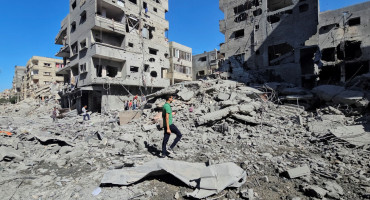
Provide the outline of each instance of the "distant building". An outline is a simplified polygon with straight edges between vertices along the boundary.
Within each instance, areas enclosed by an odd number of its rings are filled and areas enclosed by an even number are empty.
[[[9,100],[10,99],[11,91],[9,89],[5,89],[4,91],[0,93],[0,99],[4,99]]]
[[[137,0],[117,0],[113,1],[101,0],[69,0],[70,11],[61,24],[61,28],[55,39],[56,44],[63,45],[56,55],[63,58],[65,67],[59,70],[58,74],[64,75],[66,84],[71,84],[70,89],[63,92],[62,97],[62,107],[75,107],[80,111],[82,105],[87,105],[90,111],[97,112],[122,109],[129,95],[148,94],[159,90],[170,85],[169,80],[164,78],[164,71],[170,68],[169,59],[169,45],[165,34],[169,27],[169,22],[165,19],[165,15],[168,11],[168,0],[147,1]]]
[[[217,49],[213,50],[215,51],[205,52],[201,54],[194,55],[192,60],[193,66],[193,80],[198,80],[198,79],[213,73],[213,72],[219,68],[219,63],[223,58],[224,56],[220,54],[220,53]]]
[[[26,73],[26,67],[20,66],[15,66],[15,70],[13,78],[11,94],[15,96],[17,96],[17,101],[21,100],[20,99],[22,83],[22,79],[23,77]]]
[[[26,68],[26,72],[23,77],[21,91],[22,95],[22,99],[31,98],[35,98],[35,91],[41,87],[54,83],[58,83],[63,84],[64,80],[63,76],[56,75],[56,71],[61,68],[63,68],[63,61],[58,59],[42,57],[38,56],[33,56],[27,63]]]
[[[170,42],[169,46],[170,50],[170,67],[167,71],[165,78],[169,79],[171,81],[171,85],[181,82],[186,81],[191,81],[192,79],[192,49],[189,47],[180,44],[175,42]]]

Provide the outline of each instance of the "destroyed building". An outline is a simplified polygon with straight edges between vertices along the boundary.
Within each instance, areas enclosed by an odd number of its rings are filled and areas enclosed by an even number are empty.
[[[307,45],[306,42],[317,32],[318,10],[318,0],[294,1],[290,0],[286,1],[274,0],[261,1],[259,0],[247,1],[243,0],[233,1],[219,0],[220,9],[224,12],[225,19],[220,21],[220,30],[225,36],[225,43],[221,45],[220,50],[225,55],[228,60],[224,65],[224,70],[229,72],[231,77],[236,80],[247,81],[245,70],[251,69],[263,71],[268,76],[270,80],[283,80],[301,86],[302,80],[301,74],[305,74],[307,68],[313,68],[313,62],[301,66],[308,54],[311,59],[317,50],[316,45]]]
[[[15,70],[12,83],[12,95],[18,96],[17,97],[17,101],[21,100],[20,99],[21,92],[22,78],[25,74],[26,72],[26,67],[20,66],[15,66]]]
[[[175,42],[170,42],[169,46],[170,56],[170,67],[167,71],[165,77],[171,81],[171,85],[181,82],[186,81],[191,81],[192,79],[192,49],[189,47],[180,44]]]
[[[90,1],[80,0],[70,0],[70,12],[61,24],[61,28],[55,39],[56,44],[63,45],[56,55],[64,59],[65,67],[59,70],[57,74],[62,74],[65,78],[65,82],[72,87],[62,92],[62,106],[80,109],[82,105],[88,105],[90,111],[98,112],[122,108],[127,95],[147,94],[169,85],[169,80],[163,78],[163,72],[169,68],[169,45],[165,34],[169,27],[169,23],[165,18],[165,14],[168,10],[168,0],[157,1],[124,0],[94,0]]]
[[[355,77],[369,72],[370,48],[370,41],[368,38],[370,31],[369,23],[370,7],[370,2],[367,2],[355,5],[336,10],[323,12],[319,16],[319,45],[322,53],[321,60],[323,65],[319,76],[320,80],[319,81],[324,84],[338,84],[345,83],[352,80]]]
[[[58,69],[63,67],[63,61],[58,59],[42,57],[38,56],[34,56],[26,63],[26,71],[24,76],[23,76],[21,92],[22,94],[22,99],[31,98],[35,98],[38,89],[45,86],[49,86],[51,84],[59,83],[63,83],[64,79],[63,76],[57,75],[56,72]]]
[[[220,54],[220,53],[216,48],[215,50],[207,52],[205,51],[204,53],[195,55],[193,57],[193,80],[196,80],[212,73],[219,68],[219,63],[222,59],[224,56]]]
[[[225,13],[225,19],[220,21],[220,31],[225,34],[225,43],[221,44],[221,52],[225,54],[228,59],[224,64],[222,70],[228,72],[231,78],[245,82],[249,81],[247,70],[256,70],[262,72],[268,81],[287,82],[310,89],[319,84],[342,84],[359,75],[369,72],[368,40],[365,39],[369,30],[368,25],[368,19],[363,16],[369,16],[369,2],[363,3],[332,11],[319,13],[318,0],[300,1],[279,1],[273,0],[263,1],[235,1],[229,2],[220,0],[220,9]]]

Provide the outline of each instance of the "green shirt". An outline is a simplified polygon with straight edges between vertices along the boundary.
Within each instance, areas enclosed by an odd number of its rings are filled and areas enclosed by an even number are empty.
[[[172,110],[170,104],[166,102],[163,107],[162,112],[163,123],[163,127],[166,129],[167,128],[166,121],[166,113],[170,114],[169,115],[169,125],[172,125],[173,121],[172,114]]]

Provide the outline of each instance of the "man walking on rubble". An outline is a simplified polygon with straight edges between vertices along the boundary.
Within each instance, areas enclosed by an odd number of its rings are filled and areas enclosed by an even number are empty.
[[[174,96],[170,95],[166,97],[166,102],[163,107],[162,112],[164,135],[162,146],[162,154],[161,158],[165,158],[167,156],[167,152],[174,154],[173,148],[175,147],[177,143],[181,140],[182,136],[181,132],[178,129],[173,123],[173,119],[172,114],[173,116],[172,110],[170,104],[173,100],[173,97]],[[168,150],[166,150],[167,143],[170,137],[171,133],[177,134],[176,135],[176,137],[174,141]]]
[[[88,120],[90,120],[90,116],[87,112],[87,108],[86,110],[87,106],[86,104],[82,109],[83,119],[85,121],[87,116]]]

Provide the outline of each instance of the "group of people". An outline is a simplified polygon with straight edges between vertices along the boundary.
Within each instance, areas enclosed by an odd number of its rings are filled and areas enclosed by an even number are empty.
[[[129,100],[125,101],[125,108],[123,109],[128,110],[135,110],[139,108],[140,106],[146,102],[146,98],[143,94],[140,99],[138,95],[135,95],[132,100]]]

